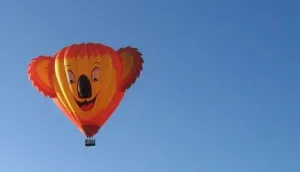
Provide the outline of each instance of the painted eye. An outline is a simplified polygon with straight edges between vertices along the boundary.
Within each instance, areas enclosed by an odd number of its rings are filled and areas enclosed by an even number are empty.
[[[75,77],[74,73],[70,70],[68,70],[67,73],[67,78],[69,83],[71,84],[75,83]]]
[[[95,82],[99,81],[100,73],[100,68],[99,67],[95,67],[92,72],[91,77],[92,81]]]

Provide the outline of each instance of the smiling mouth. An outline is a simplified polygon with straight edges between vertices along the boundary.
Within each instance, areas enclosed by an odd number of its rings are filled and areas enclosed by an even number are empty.
[[[84,111],[88,111],[92,109],[94,105],[95,101],[97,97],[97,94],[92,100],[88,101],[86,99],[83,101],[82,102],[77,100],[78,99],[74,98],[78,106]]]

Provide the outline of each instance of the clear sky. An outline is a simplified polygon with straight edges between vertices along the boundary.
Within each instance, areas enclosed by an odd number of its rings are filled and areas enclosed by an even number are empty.
[[[0,0],[1,93],[0,148],[0,172],[81,172],[85,171],[104,172],[194,172],[198,169],[203,172],[300,172],[300,114],[300,68],[300,21],[300,1],[260,0],[243,1],[233,0],[184,0],[84,0],[49,0]],[[110,46],[115,49],[129,45],[139,48],[145,60],[144,70],[141,76],[128,92],[118,109],[96,136],[98,146],[91,148],[84,148],[84,137],[58,109],[51,100],[40,95],[32,86],[26,73],[27,66],[31,59],[39,55],[52,55],[61,48],[67,45],[81,42],[99,42]]]

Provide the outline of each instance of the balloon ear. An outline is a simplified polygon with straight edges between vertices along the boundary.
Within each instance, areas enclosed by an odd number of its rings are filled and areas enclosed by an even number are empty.
[[[38,56],[31,61],[28,67],[27,74],[28,72],[29,79],[34,87],[42,94],[45,96],[52,98],[56,97],[56,94],[53,88],[52,83],[51,77],[53,73],[52,72],[53,68],[54,70],[54,58],[53,58],[49,56]]]
[[[120,48],[117,52],[120,58],[122,70],[121,71],[121,76],[120,91],[124,92],[126,89],[130,88],[132,84],[134,84],[136,80],[139,76],[141,71],[143,70],[143,66],[144,60],[142,59],[142,55],[136,48],[126,47],[124,48]]]

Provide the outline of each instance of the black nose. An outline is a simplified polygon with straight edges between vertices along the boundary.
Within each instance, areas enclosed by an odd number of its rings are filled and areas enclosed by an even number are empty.
[[[85,75],[81,75],[78,80],[78,94],[79,98],[89,98],[93,95],[92,94],[91,84],[87,76]]]

